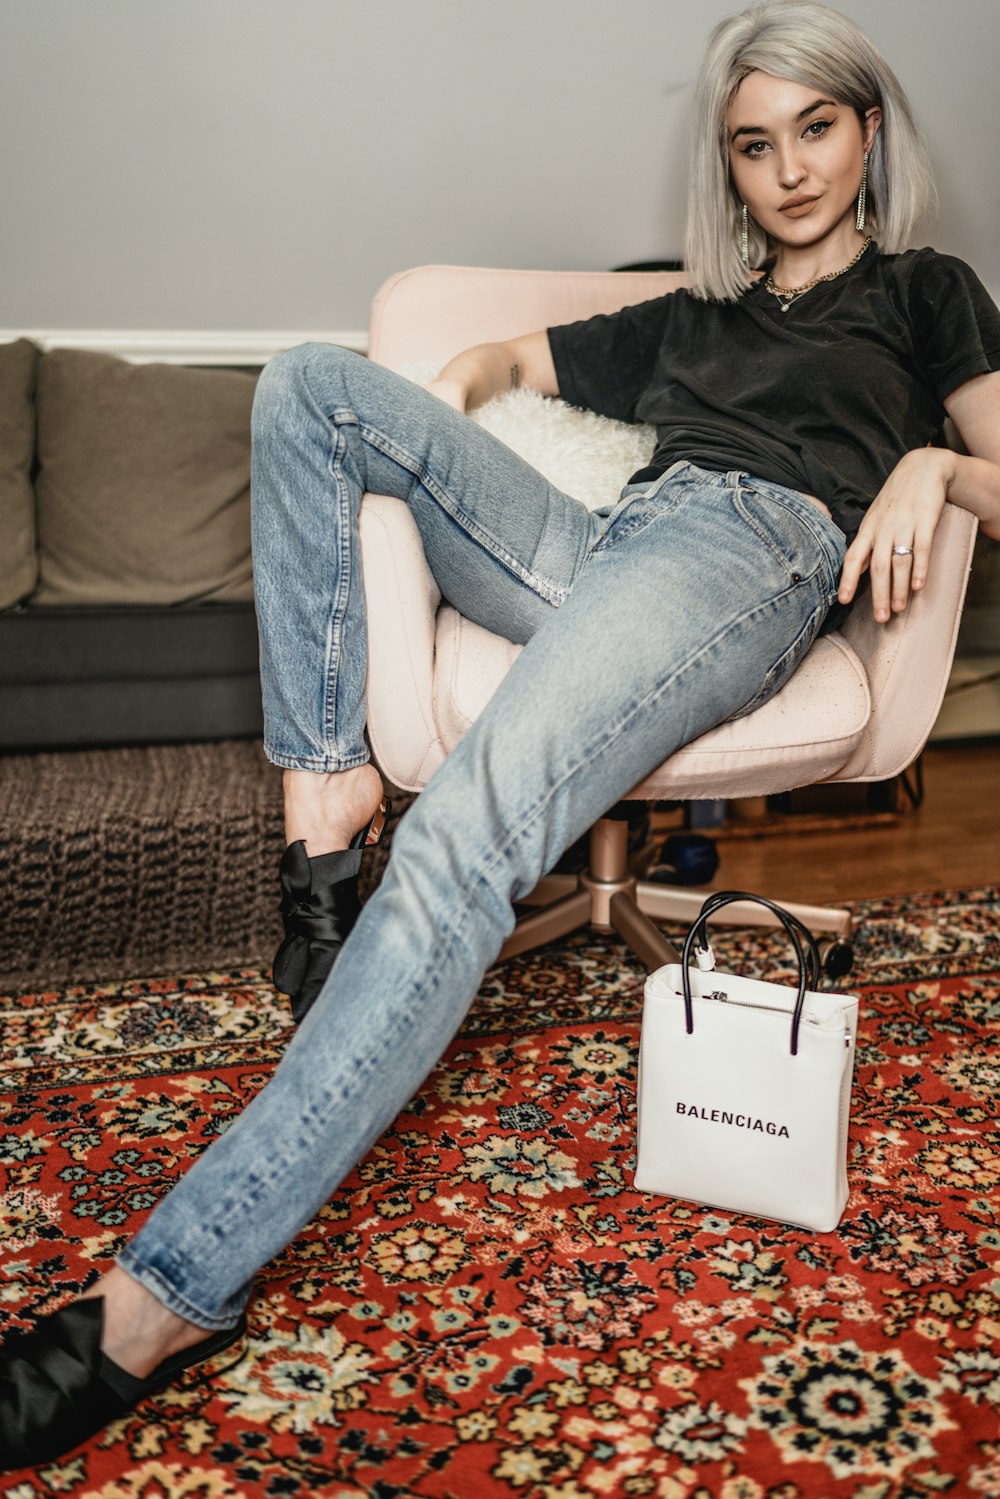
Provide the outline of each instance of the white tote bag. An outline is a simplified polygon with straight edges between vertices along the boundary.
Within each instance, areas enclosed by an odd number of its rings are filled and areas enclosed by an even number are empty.
[[[858,996],[816,991],[821,967],[814,940],[798,920],[762,897],[724,891],[708,899],[686,940],[681,964],[661,967],[646,981],[639,1059],[637,1188],[824,1232],[836,1229],[847,1202],[846,1150],[858,1014]],[[781,919],[799,955],[799,982],[794,988],[709,969],[711,951],[704,942],[705,921],[712,911],[735,900],[765,904]],[[697,969],[689,966],[692,949],[702,943]]]

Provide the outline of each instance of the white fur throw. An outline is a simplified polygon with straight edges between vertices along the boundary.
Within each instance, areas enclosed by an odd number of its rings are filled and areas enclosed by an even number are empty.
[[[592,509],[617,501],[621,489],[632,474],[649,463],[655,444],[655,431],[650,425],[630,425],[570,406],[562,400],[547,398],[525,387],[498,396],[470,414],[473,419],[538,469],[548,480]],[[417,383],[425,386],[437,372],[420,367],[403,372]]]

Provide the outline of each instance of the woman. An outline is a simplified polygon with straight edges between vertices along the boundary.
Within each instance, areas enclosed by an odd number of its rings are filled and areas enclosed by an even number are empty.
[[[288,847],[282,867],[287,934],[275,966],[302,1025],[272,1081],[164,1200],[113,1269],[85,1296],[0,1353],[0,1453],[6,1468],[59,1455],[180,1373],[201,1377],[234,1358],[254,1272],[297,1233],[389,1123],[440,1055],[512,924],[511,908],[571,841],[676,747],[774,693],[836,610],[849,606],[867,569],[876,620],[885,621],[927,580],[934,530],[946,500],[972,510],[994,537],[1000,529],[1000,316],[966,266],[928,251],[900,253],[925,195],[926,173],[904,95],[877,52],[849,21],[817,5],[774,1],[718,27],[702,67],[695,109],[688,260],[694,288],[622,313],[467,351],[444,369],[428,393],[341,351],[311,347],[276,360],[263,375],[255,415],[254,528],[268,755],[284,769]],[[364,742],[365,619],[356,548],[356,511],[364,489],[398,494],[410,503],[443,594],[464,613],[526,646],[500,691],[401,824],[384,882],[358,916],[355,885],[362,844],[376,834],[383,789]],[[556,489],[460,414],[517,382],[659,429],[654,462],[627,485],[618,504],[595,516]],[[947,411],[975,458],[926,447]]]

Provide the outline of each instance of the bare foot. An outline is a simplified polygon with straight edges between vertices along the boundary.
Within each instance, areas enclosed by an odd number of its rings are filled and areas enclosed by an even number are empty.
[[[145,1378],[167,1357],[183,1351],[210,1336],[212,1330],[198,1326],[172,1313],[149,1292],[122,1269],[114,1265],[101,1280],[83,1294],[82,1299],[104,1296],[104,1319],[101,1346],[104,1353],[116,1364],[137,1378]]]
[[[381,778],[373,765],[368,763],[346,771],[328,774],[306,771],[284,770],[283,782],[286,842],[291,843],[301,839],[305,841],[307,854],[311,857],[348,848],[351,840],[372,819],[384,795]]]

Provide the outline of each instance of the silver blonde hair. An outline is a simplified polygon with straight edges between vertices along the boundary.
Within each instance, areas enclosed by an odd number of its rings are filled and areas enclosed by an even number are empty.
[[[752,281],[742,259],[740,242],[742,203],[730,179],[726,116],[732,97],[748,73],[760,71],[821,90],[854,109],[861,119],[873,105],[882,109],[882,122],[869,156],[866,221],[885,254],[906,249],[915,219],[934,202],[934,189],[927,156],[902,87],[875,46],[851,20],[815,0],[767,0],[717,25],[710,38],[696,86],[692,122],[685,261],[694,294],[703,300],[735,300]],[[750,219],[750,266],[758,266],[768,255],[767,237]]]

